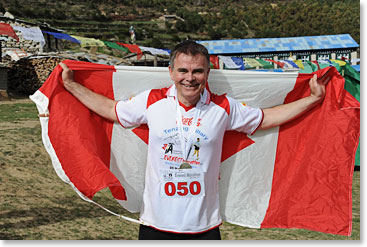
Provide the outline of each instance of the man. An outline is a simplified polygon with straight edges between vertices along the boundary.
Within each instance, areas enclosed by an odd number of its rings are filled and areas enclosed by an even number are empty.
[[[223,137],[226,130],[235,130],[252,134],[258,129],[266,129],[280,125],[294,119],[318,104],[323,100],[325,93],[325,84],[328,78],[317,81],[316,74],[309,82],[311,94],[307,97],[291,103],[265,109],[252,108],[224,95],[219,96],[213,94],[206,88],[210,69],[209,54],[205,47],[192,41],[185,41],[174,48],[171,53],[169,70],[170,76],[174,84],[168,88],[150,90],[143,92],[130,100],[117,102],[93,92],[74,81],[73,73],[66,65],[61,63],[63,70],[62,76],[65,88],[83,103],[87,107],[101,116],[113,121],[118,121],[124,128],[145,123],[149,124],[149,142],[144,194],[140,217],[142,223],[139,234],[139,239],[220,239],[219,227],[222,222],[219,211],[218,179]],[[179,140],[172,151],[175,156],[171,159],[167,159],[162,149],[170,139],[177,138],[177,135]],[[202,136],[206,137],[200,139],[200,159],[196,160],[191,153],[194,140]],[[169,132],[165,129],[175,130]]]

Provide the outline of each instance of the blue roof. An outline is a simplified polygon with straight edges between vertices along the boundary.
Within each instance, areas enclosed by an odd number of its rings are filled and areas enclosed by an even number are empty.
[[[231,54],[242,53],[283,52],[296,51],[319,50],[339,49],[358,48],[359,46],[353,38],[348,34],[342,34],[338,35],[311,36],[297,37],[275,38],[244,39],[232,40],[217,40],[197,41],[197,43],[203,44],[208,50],[210,54]]]

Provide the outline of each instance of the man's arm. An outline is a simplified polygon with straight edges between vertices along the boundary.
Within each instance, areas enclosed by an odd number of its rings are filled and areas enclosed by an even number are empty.
[[[323,101],[325,94],[325,84],[329,81],[330,77],[326,76],[318,80],[316,73],[309,81],[311,92],[310,96],[306,97],[290,103],[276,106],[274,107],[263,109],[264,115],[263,121],[259,128],[260,129],[268,129],[274,127],[279,126],[292,120],[298,117],[304,113],[311,109]]]
[[[102,95],[100,95],[92,91],[80,84],[74,81],[74,75],[73,71],[68,68],[66,64],[60,62],[60,65],[63,69],[62,76],[64,87],[88,108],[99,115],[103,117],[112,121],[118,121],[115,112],[115,107],[116,101],[110,99]]]

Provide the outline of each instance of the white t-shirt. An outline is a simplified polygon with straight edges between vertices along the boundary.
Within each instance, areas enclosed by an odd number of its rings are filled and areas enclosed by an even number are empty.
[[[180,105],[182,124],[182,135],[187,139],[191,138],[193,143],[200,141],[200,153],[194,154],[195,148],[191,148],[186,164],[191,169],[179,169],[184,161],[177,121],[177,107],[175,98],[176,89],[174,85],[168,88],[148,90],[126,101],[119,101],[116,105],[116,112],[118,120],[123,127],[130,127],[145,123],[149,126],[149,138],[148,153],[143,201],[140,216],[140,220],[153,227],[164,231],[184,233],[198,233],[219,226],[222,222],[219,210],[219,199],[218,188],[219,174],[223,137],[226,130],[235,130],[250,134],[254,133],[261,123],[263,116],[262,109],[252,108],[224,95],[219,96],[211,93],[205,89],[197,106],[188,108]],[[201,109],[193,136],[188,137],[189,127],[193,124],[197,108]]]

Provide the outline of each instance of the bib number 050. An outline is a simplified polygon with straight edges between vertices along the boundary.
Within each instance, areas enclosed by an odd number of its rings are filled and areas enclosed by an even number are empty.
[[[169,182],[165,183],[164,188],[164,193],[168,196],[172,197],[173,196],[196,196],[201,194],[202,190],[202,188],[200,182],[196,181],[191,181],[193,182],[177,182],[177,184],[173,182]]]

